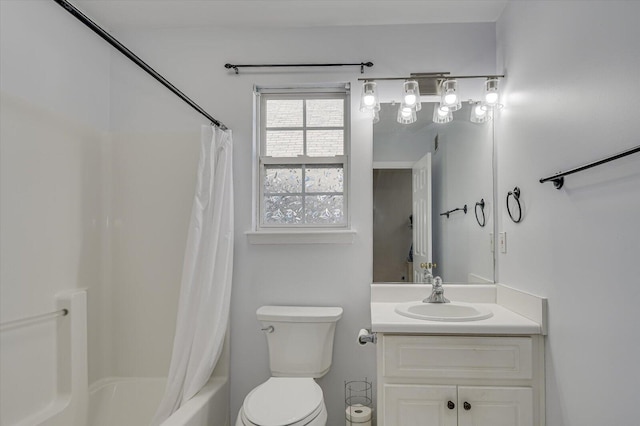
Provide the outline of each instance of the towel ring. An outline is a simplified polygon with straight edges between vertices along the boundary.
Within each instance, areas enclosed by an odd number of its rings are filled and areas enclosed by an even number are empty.
[[[485,205],[484,198],[483,200],[482,198],[480,202],[476,202],[474,210],[475,216],[478,223],[480,227],[484,227],[486,225],[486,221],[484,209]],[[477,211],[478,206],[480,206],[480,208],[482,216],[482,221],[479,219]]]
[[[506,200],[506,204],[508,213],[511,219],[515,223],[519,223],[522,219],[522,211],[521,204],[519,200],[521,193],[519,187],[515,187],[513,191],[509,191]],[[518,207],[518,216],[516,220],[510,209],[509,204],[509,199],[512,195],[515,200]]]

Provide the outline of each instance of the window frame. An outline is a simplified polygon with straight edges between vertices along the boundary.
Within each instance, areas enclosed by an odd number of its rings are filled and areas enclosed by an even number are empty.
[[[295,87],[254,87],[254,165],[253,228],[255,233],[299,233],[303,232],[322,233],[350,230],[351,223],[350,212],[350,134],[350,88],[348,82],[338,85],[306,85]],[[264,182],[267,166],[273,166],[284,165],[301,166],[303,176],[307,167],[322,166],[338,166],[343,168],[343,185],[342,189],[344,222],[339,224],[270,224],[264,223],[265,200]],[[303,102],[303,122],[301,127],[291,127],[273,128],[268,130],[301,130],[303,134],[303,153],[306,149],[307,139],[307,132],[315,130],[343,130],[343,155],[326,157],[303,155],[299,155],[295,157],[278,157],[266,156],[266,101],[275,99],[289,100],[328,99],[343,99],[343,127],[325,127],[307,126],[306,118],[306,103]],[[304,197],[314,193],[305,193],[303,180],[301,194],[294,194]]]

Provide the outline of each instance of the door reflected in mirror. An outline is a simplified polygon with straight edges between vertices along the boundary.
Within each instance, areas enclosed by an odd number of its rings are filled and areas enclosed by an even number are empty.
[[[470,122],[471,105],[467,104],[453,114],[453,121],[442,124],[433,123],[434,103],[423,103],[416,122],[411,124],[401,124],[396,121],[398,104],[381,104],[380,121],[373,126],[373,282],[423,282],[426,271],[439,276],[447,283],[494,283],[494,256],[492,243],[494,232],[493,120],[482,124]],[[436,265],[431,269],[423,268],[432,264]]]

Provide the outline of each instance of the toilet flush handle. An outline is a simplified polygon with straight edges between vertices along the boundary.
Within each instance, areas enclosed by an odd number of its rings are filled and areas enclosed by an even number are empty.
[[[268,333],[273,333],[274,331],[274,326],[270,325],[270,326],[263,328],[260,330]]]

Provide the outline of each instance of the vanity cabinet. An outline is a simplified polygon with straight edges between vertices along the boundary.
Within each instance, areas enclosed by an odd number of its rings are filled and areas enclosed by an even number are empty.
[[[544,383],[543,336],[451,336],[394,334],[378,333],[378,426],[544,426]]]

